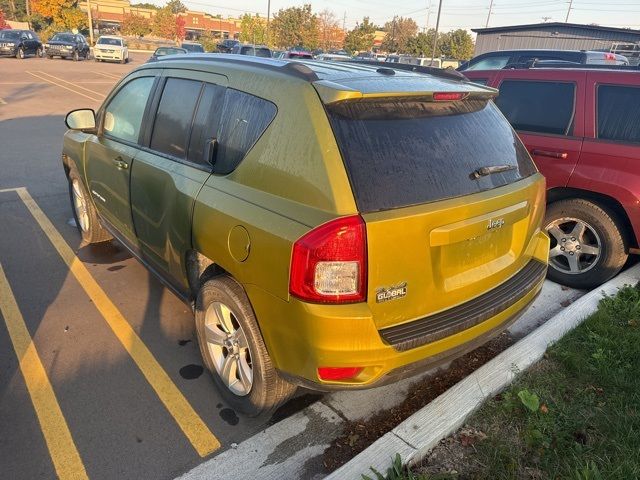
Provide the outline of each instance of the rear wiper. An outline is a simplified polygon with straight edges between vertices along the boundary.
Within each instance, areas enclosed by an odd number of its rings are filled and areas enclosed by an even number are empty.
[[[470,174],[470,179],[478,179],[481,177],[491,175],[491,174],[503,172],[518,168],[514,165],[498,165],[494,166],[481,167],[475,170]]]

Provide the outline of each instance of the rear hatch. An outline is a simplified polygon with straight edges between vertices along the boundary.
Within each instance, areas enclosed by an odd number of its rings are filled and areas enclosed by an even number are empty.
[[[484,96],[475,97],[468,93],[436,94],[410,97],[363,98],[332,103],[326,107],[350,180],[358,208],[366,223],[368,250],[368,301],[378,328],[389,327],[452,308],[495,288],[520,271],[531,259],[533,247],[531,240],[538,229],[544,207],[544,182],[516,134],[484,91]]]

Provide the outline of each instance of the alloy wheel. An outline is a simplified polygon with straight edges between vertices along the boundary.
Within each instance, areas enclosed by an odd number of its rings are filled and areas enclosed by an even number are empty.
[[[593,227],[583,220],[570,217],[565,217],[552,221],[546,228],[551,240],[549,263],[551,267],[562,273],[574,275],[586,273],[597,264],[602,252],[602,244],[599,236]]]
[[[228,306],[220,302],[213,302],[207,309],[205,313],[205,340],[215,368],[219,376],[230,391],[238,396],[245,396],[250,393],[253,383],[253,368],[250,349],[245,335],[238,321],[236,316]]]

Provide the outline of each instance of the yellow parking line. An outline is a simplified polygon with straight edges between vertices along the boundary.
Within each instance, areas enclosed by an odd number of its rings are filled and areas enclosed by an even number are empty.
[[[88,92],[95,95],[105,98],[106,96],[107,95],[92,90],[81,86],[77,84],[58,77],[43,71],[38,71],[37,73],[41,74],[54,79],[55,80],[59,82],[63,82],[74,87],[79,88]]]
[[[112,74],[96,71],[93,72],[99,75],[101,75],[105,77],[114,79],[118,80],[123,77]]]
[[[0,105],[7,105],[7,102],[2,98],[0,98]]]
[[[3,316],[15,351],[19,361],[19,365],[28,390],[56,472],[60,479],[81,479],[88,478],[84,466],[70,432],[67,424],[47,375],[25,323],[1,264],[0,265],[0,310]]]
[[[100,102],[103,100],[101,99],[97,99],[90,96],[82,93],[76,90],[70,88],[58,83],[44,77],[38,75],[30,71],[25,72],[37,78],[46,82],[67,90],[77,94],[94,101],[96,102]]]
[[[14,189],[80,284],[104,318],[109,326],[136,364],[200,456],[205,456],[220,448],[220,443],[198,415],[118,309],[89,272],[25,188],[21,187]]]

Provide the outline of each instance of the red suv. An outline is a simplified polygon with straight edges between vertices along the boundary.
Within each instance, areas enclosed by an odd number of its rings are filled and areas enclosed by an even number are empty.
[[[611,278],[623,267],[629,253],[637,254],[640,235],[640,71],[580,68],[531,68],[526,69],[471,71],[463,72],[470,80],[500,89],[500,93],[495,102],[520,136],[538,167],[547,179],[547,210],[545,225],[551,239],[549,278],[560,283],[577,288],[592,288]]]

